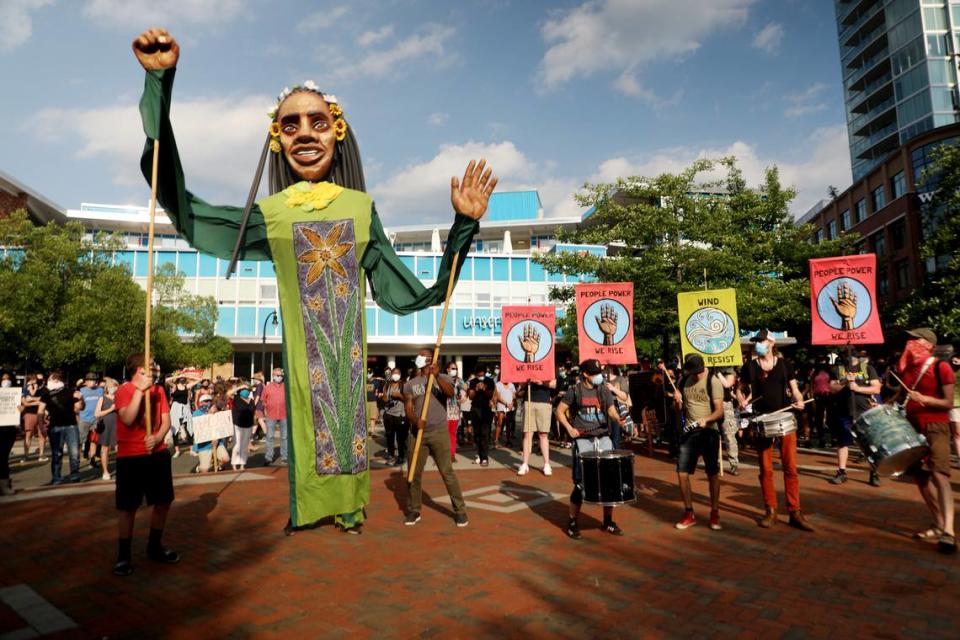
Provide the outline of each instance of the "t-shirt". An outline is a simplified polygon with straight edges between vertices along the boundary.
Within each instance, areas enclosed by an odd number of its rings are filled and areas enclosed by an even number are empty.
[[[447,420],[459,420],[461,416],[460,398],[464,393],[465,383],[458,377],[456,378],[452,378],[455,392],[453,396],[447,399]]]
[[[551,401],[551,389],[546,385],[538,383],[530,383],[529,389],[530,401],[534,403],[545,403],[549,404]]]
[[[922,379],[917,384],[917,378],[922,368],[922,364],[907,370],[900,376],[907,388],[912,388],[924,395],[936,398],[943,398],[942,391],[938,384],[935,367],[939,366],[940,384],[944,385],[955,384],[955,375],[950,365],[945,361],[936,361],[928,367]],[[906,407],[907,418],[917,427],[923,427],[931,423],[949,423],[949,410],[923,406],[911,400],[907,402]]]
[[[472,409],[476,419],[479,424],[488,424],[492,422],[493,413],[490,403],[495,387],[495,383],[493,379],[488,376],[481,378],[476,378],[470,381],[470,388],[475,390],[475,394],[472,400]]]
[[[871,408],[872,402],[872,394],[853,393],[848,385],[844,385],[843,391],[834,394],[833,413],[838,417],[848,417],[858,416]],[[864,386],[878,380],[878,376],[873,366],[868,364],[865,366],[861,365],[858,370],[849,372],[857,375],[855,382],[859,385]],[[831,381],[846,381],[846,369],[838,366],[831,369],[830,376]],[[851,394],[854,398],[855,408],[855,414],[851,414]]]
[[[232,413],[232,417],[234,425],[239,428],[253,428],[255,405],[250,397],[246,401],[236,396],[233,402]]]
[[[117,412],[117,457],[127,457],[149,455],[143,439],[146,435],[145,404],[141,399],[139,411],[134,421],[129,425],[125,423],[120,415],[120,411],[131,404],[136,388],[132,382],[128,381],[121,385],[117,390],[115,396],[115,404]],[[162,387],[158,385],[154,385],[150,392],[151,406],[151,421],[153,425],[152,433],[156,434],[160,430],[162,416],[169,413],[169,407],[167,399]],[[153,452],[166,450],[166,445],[161,439],[154,448]]]
[[[95,422],[95,411],[98,401],[103,395],[103,389],[98,387],[88,388],[84,386],[80,388],[80,393],[84,401],[84,406],[79,413],[80,420],[89,423]]]
[[[265,417],[271,420],[285,420],[287,416],[286,412],[285,383],[270,382],[264,388],[261,398]]]
[[[691,377],[682,383],[681,393],[683,398],[683,407],[687,424],[697,421],[703,428],[719,429],[716,421],[705,423],[703,419],[713,413],[713,408],[711,404],[711,398],[716,401],[722,401],[724,389],[717,376],[712,376],[708,373],[699,380],[695,380]],[[711,386],[711,392],[708,396],[707,387],[708,379]]]
[[[41,389],[35,389],[33,393],[31,393],[26,389],[22,392],[22,396],[24,399],[29,398],[40,398],[41,393]],[[23,405],[23,414],[37,414],[39,409],[38,405],[35,404],[31,405]]]
[[[499,395],[499,399],[497,403],[497,412],[505,412],[512,409],[511,405],[513,405],[516,388],[513,383],[505,383],[498,381],[496,384],[496,389]]]
[[[615,405],[615,398],[609,390],[602,386],[589,389],[582,382],[569,387],[562,401],[568,406],[572,425],[582,436],[593,437],[600,437],[609,435],[610,431],[606,412],[608,408]]]
[[[447,420],[446,397],[435,380],[432,390],[433,397],[429,404],[425,430],[429,431],[441,429],[446,430],[447,426]],[[427,376],[420,375],[408,381],[404,386],[403,391],[404,395],[413,395],[414,414],[418,419],[422,410],[428,380]],[[452,379],[445,374],[440,374],[439,378],[452,385]]]
[[[386,399],[384,403],[385,407],[385,414],[394,417],[404,417],[404,401],[396,398],[391,395],[395,392],[403,393],[403,384],[399,381],[391,381],[387,382],[385,391]]]
[[[382,389],[384,384],[384,380],[380,378],[372,378],[366,382],[366,402],[376,402],[379,394]]]
[[[49,425],[51,427],[72,426],[77,424],[76,415],[74,408],[77,401],[74,395],[75,391],[65,385],[63,388],[55,392],[51,392],[48,388],[44,387],[40,393],[40,400],[46,406],[46,410],[50,420]]]
[[[783,359],[778,357],[771,371],[764,371],[757,360],[752,360],[743,366],[740,374],[741,382],[748,385],[754,398],[753,407],[754,412],[758,414],[776,411],[790,405],[793,401],[792,396],[788,396],[789,390],[789,381],[795,378],[792,366]]]

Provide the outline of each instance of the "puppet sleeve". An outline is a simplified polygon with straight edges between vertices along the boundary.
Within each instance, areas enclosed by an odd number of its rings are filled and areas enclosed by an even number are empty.
[[[243,211],[241,207],[212,205],[195,196],[187,189],[169,117],[175,68],[146,72],[144,91],[140,103],[140,110],[144,132],[147,137],[140,164],[145,179],[150,183],[154,140],[160,140],[157,199],[179,233],[197,250],[227,260],[231,258],[239,229]],[[270,253],[262,211],[255,205],[251,212],[239,258],[247,260],[270,260]]]
[[[385,310],[398,315],[404,315],[443,303],[454,255],[459,252],[455,275],[458,279],[474,235],[479,227],[479,222],[458,213],[448,235],[446,248],[441,260],[435,283],[427,288],[406,267],[400,260],[385,233],[375,207],[371,213],[370,240],[362,261],[362,266],[366,271],[373,299]]]

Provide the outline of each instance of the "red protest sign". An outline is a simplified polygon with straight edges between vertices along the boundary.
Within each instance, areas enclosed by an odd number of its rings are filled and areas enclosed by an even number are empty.
[[[637,362],[633,330],[633,283],[603,283],[599,284],[581,284],[575,285],[580,360],[596,358],[603,364],[633,364]]]
[[[501,348],[501,381],[506,382],[547,382],[555,378],[555,331],[556,311],[554,307],[544,306],[504,306],[501,311],[502,315]]]
[[[876,300],[876,257],[873,253],[810,260],[812,344],[827,345],[852,344],[878,344],[884,341]]]

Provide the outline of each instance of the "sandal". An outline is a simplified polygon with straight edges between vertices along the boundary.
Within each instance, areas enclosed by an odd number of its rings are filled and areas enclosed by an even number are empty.
[[[942,533],[939,537],[938,544],[938,552],[945,554],[952,554],[957,552],[957,546],[956,539],[954,535],[946,533]]]
[[[913,536],[914,539],[921,540],[930,540],[941,536],[942,532],[939,528],[935,526],[928,527],[928,529],[916,532]]]

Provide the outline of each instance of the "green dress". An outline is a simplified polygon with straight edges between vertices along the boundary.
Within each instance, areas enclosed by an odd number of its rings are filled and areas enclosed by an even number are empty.
[[[364,506],[369,502],[369,476],[364,382],[366,366],[365,287],[369,280],[373,299],[384,309],[401,316],[441,303],[456,251],[466,255],[479,222],[457,213],[434,286],[427,288],[400,262],[384,232],[372,201],[366,194],[327,183],[302,182],[258,202],[252,210],[241,251],[241,260],[273,260],[277,277],[283,328],[283,341],[288,409],[290,512],[292,526],[303,526],[333,515],[345,527],[362,523]],[[229,260],[238,234],[242,208],[210,205],[187,191],[169,116],[175,69],[147,72],[140,110],[147,139],[141,161],[142,172],[150,180],[154,139],[159,140],[158,199],[179,232],[196,250]]]

